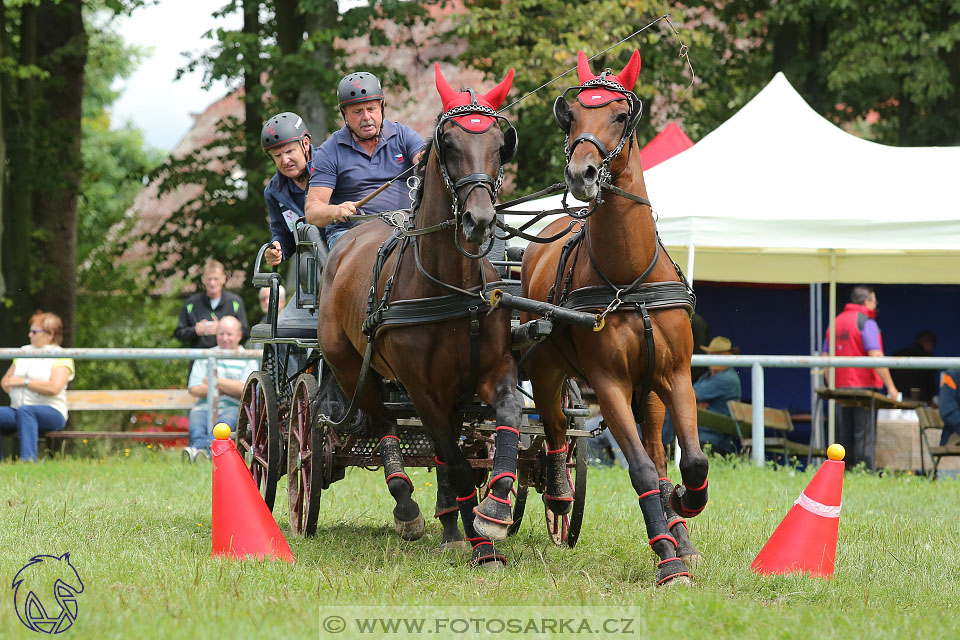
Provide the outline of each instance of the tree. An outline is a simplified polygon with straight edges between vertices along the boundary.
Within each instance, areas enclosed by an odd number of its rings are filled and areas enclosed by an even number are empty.
[[[262,190],[274,167],[262,150],[259,135],[262,123],[272,112],[297,110],[307,121],[316,143],[323,140],[332,123],[331,113],[336,113],[335,86],[344,73],[344,51],[335,45],[336,40],[364,34],[374,47],[387,41],[382,23],[386,19],[408,23],[426,19],[421,3],[392,0],[377,2],[339,14],[336,0],[233,0],[225,5],[218,15],[241,11],[244,18],[241,31],[221,29],[207,35],[216,40],[210,49],[184,67],[183,71],[203,69],[207,83],[220,79],[243,97],[244,118],[223,121],[214,141],[187,158],[170,158],[153,176],[161,181],[161,194],[189,185],[202,185],[203,192],[171,216],[149,242],[156,255],[177,256],[175,260],[155,260],[151,266],[151,281],[190,277],[208,256],[224,262],[228,272],[249,273],[258,250],[268,233]],[[374,68],[388,84],[403,82],[403,77],[385,68]],[[257,295],[251,290],[244,290],[247,304],[253,305]]]
[[[492,77],[501,77],[509,67],[515,68],[514,88],[518,95],[524,95],[575,66],[577,52],[580,48],[590,56],[622,39],[665,12],[666,6],[650,0],[634,0],[622,3],[585,3],[569,0],[505,3],[482,0],[467,0],[467,17],[446,37],[467,43],[463,59]],[[699,124],[695,117],[706,105],[697,95],[705,85],[703,70],[715,66],[703,55],[696,60],[700,80],[696,92],[684,90],[691,84],[685,59],[678,57],[679,44],[668,24],[663,21],[591,63],[595,73],[608,66],[619,72],[635,47],[641,50],[643,68],[635,90],[648,108],[637,134],[641,139],[653,137],[657,130],[651,121],[663,125],[667,119],[687,119],[688,127],[696,130]],[[572,72],[524,100],[507,112],[520,132],[516,182],[519,194],[534,191],[559,180],[565,160],[563,156],[563,136],[552,116],[553,101],[566,87],[578,84],[576,72]],[[685,44],[696,45],[709,42],[710,30],[691,31],[684,28],[679,34]],[[676,11],[673,18],[679,24],[684,17]],[[651,105],[655,106],[654,117],[650,117]]]

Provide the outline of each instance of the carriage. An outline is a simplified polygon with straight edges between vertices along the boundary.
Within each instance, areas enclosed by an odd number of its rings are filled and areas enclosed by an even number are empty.
[[[516,151],[517,132],[498,110],[509,90],[513,71],[488,94],[452,90],[436,66],[437,87],[444,104],[412,193],[413,213],[391,212],[348,233],[328,256],[315,228],[299,224],[297,258],[298,289],[290,308],[278,318],[276,306],[279,275],[259,272],[264,249],[258,255],[254,284],[271,288],[269,320],[253,329],[254,340],[265,345],[262,369],[250,377],[243,393],[236,442],[271,509],[279,476],[287,473],[291,528],[308,536],[315,531],[321,492],[343,476],[347,466],[377,467],[379,454],[387,486],[395,499],[394,528],[406,540],[418,539],[426,528],[404,466],[436,467],[438,489],[437,514],[444,526],[444,545],[459,512],[475,565],[502,566],[507,561],[492,545],[518,530],[531,486],[542,494],[549,534],[554,543],[575,545],[581,528],[586,486],[585,408],[575,377],[593,386],[604,418],[625,455],[651,547],[658,557],[657,585],[689,581],[688,564],[700,557],[688,537],[685,518],[697,516],[707,505],[707,460],[698,443],[695,400],[690,379],[692,290],[659,239],[640,168],[635,129],[643,108],[632,90],[641,66],[637,50],[621,74],[593,74],[582,51],[578,56],[579,85],[565,90],[553,106],[557,122],[567,135],[563,210],[569,217],[549,223],[523,257],[520,287],[501,278],[485,258],[496,230],[509,228],[496,217],[504,166]],[[682,483],[674,487],[668,478],[660,434],[665,408],[671,412],[680,442]],[[529,376],[536,409],[520,411],[520,369]],[[591,206],[574,211],[566,203],[567,191]],[[336,382],[354,394],[348,402]],[[381,384],[365,384],[373,371]],[[357,419],[361,405],[371,420]],[[520,228],[510,233],[528,238]]]
[[[317,339],[318,272],[324,264],[328,249],[318,229],[301,219],[296,223],[297,252],[295,260],[296,290],[284,315],[278,311],[278,290],[282,275],[260,270],[267,244],[260,249],[254,270],[253,286],[270,288],[269,309],[264,322],[251,327],[252,342],[264,345],[260,368],[245,382],[236,433],[237,445],[268,507],[273,511],[279,479],[286,474],[290,528],[296,533],[307,536],[315,535],[322,491],[343,477],[348,466],[376,470],[381,464],[374,455],[378,440],[366,432],[361,421],[337,431],[317,420],[320,414],[341,416],[343,409],[329,391],[335,382],[324,366]],[[570,513],[560,516],[545,507],[545,519],[548,535],[553,544],[574,547],[579,537],[585,504],[587,477],[587,439],[596,435],[583,427],[589,412],[578,385],[571,379],[566,385],[564,412],[568,419],[568,471],[575,498]],[[530,487],[542,494],[545,486],[542,461],[545,448],[543,431],[527,389],[517,389],[527,398],[521,435],[511,536],[520,528]],[[423,432],[414,407],[398,385],[386,385],[386,405],[394,412],[402,429],[401,442],[404,467],[436,468],[432,442]],[[461,444],[476,474],[476,484],[482,495],[493,462],[492,435],[496,425],[490,420],[488,407],[477,401],[462,410],[463,436]],[[513,321],[518,349],[536,339],[536,326],[521,328],[518,313]],[[507,270],[520,267],[520,261],[508,260],[494,262]],[[507,281],[503,288],[518,296],[519,281]],[[541,321],[539,331],[546,331]]]

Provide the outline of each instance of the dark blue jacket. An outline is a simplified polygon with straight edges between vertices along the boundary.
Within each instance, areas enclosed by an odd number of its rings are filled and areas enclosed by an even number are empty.
[[[947,370],[942,374],[939,392],[939,412],[944,423],[944,427],[941,438],[941,446],[945,444],[951,433],[960,433],[960,389],[960,369]]]
[[[264,196],[269,216],[269,223],[272,236],[270,242],[278,241],[282,249],[282,257],[284,261],[294,254],[296,247],[296,242],[293,234],[294,224],[297,219],[304,216],[305,200],[306,192],[298,187],[293,181],[277,171],[271,179],[264,190]],[[316,157],[319,151],[319,147],[312,147],[312,157]],[[313,171],[312,167],[308,163],[308,168]]]

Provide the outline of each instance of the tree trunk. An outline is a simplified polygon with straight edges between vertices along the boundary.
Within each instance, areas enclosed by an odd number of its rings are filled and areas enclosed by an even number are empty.
[[[330,87],[321,87],[317,82],[303,82],[299,97],[298,113],[303,117],[310,127],[314,137],[314,144],[321,142],[335,125],[335,115],[332,119],[324,101],[325,93],[329,91]],[[338,5],[336,0],[325,0],[319,11],[305,14],[303,19],[306,33],[311,35],[319,31],[334,29],[338,18]],[[318,68],[332,69],[335,63],[333,42],[326,39],[321,42],[317,42],[314,49],[309,55]]]
[[[302,20],[298,10],[299,0],[274,0],[275,9],[276,31],[277,44],[284,59],[298,53],[302,45],[304,30]],[[281,110],[289,110],[296,107],[299,96],[299,87],[304,83],[302,78],[290,78],[284,77],[291,73],[280,67],[275,67],[272,71],[272,82],[271,87],[276,97]]]
[[[260,83],[261,70],[260,53],[260,27],[259,16],[260,2],[255,0],[244,0],[243,5],[244,22],[242,30],[244,34],[243,64],[244,72],[244,114],[245,150],[243,156],[243,169],[247,180],[248,200],[255,198],[262,192],[264,177],[264,159],[260,142],[260,133],[263,121],[262,112],[263,89]]]
[[[5,100],[4,83],[0,78],[0,265],[2,265],[3,250],[4,212],[6,208],[4,198],[6,180],[7,176],[6,157],[6,135],[3,125],[3,113],[6,104]],[[5,11],[0,11],[0,60],[7,56],[6,38]],[[0,267],[0,299],[4,298],[6,291],[3,269]]]
[[[16,346],[24,343],[30,315],[36,308],[31,297],[33,192],[38,178],[33,154],[29,153],[36,110],[37,80],[31,76],[18,81],[9,80],[5,87],[6,102],[4,115],[5,127],[4,132],[9,161],[8,176],[10,185],[16,184],[18,189],[7,189],[3,210],[2,269],[10,306],[0,314],[0,343],[4,346]],[[37,64],[37,22],[38,6],[26,3],[21,8],[18,65],[22,67]],[[11,46],[7,54],[14,55]]]
[[[81,152],[81,123],[84,74],[88,48],[88,40],[82,17],[82,0],[61,0],[58,4],[48,0],[39,6],[37,25],[37,63],[50,74],[40,87],[42,127],[38,127],[35,137],[39,154],[33,157],[34,170],[46,163],[55,164],[56,170],[43,172],[45,185],[34,192],[33,217],[36,229],[34,250],[35,266],[31,274],[40,285],[34,297],[36,305],[44,310],[56,313],[63,319],[64,345],[72,346],[76,288],[77,202],[80,191],[83,167]]]

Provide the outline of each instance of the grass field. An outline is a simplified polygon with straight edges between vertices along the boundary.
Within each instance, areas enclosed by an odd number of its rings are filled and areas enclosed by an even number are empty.
[[[0,464],[0,573],[6,595],[0,598],[0,638],[37,637],[17,620],[10,584],[18,569],[34,555],[69,553],[84,583],[76,624],[60,638],[282,638],[355,637],[357,633],[327,634],[321,631],[321,614],[394,615],[416,605],[434,605],[450,616],[482,604],[487,615],[506,605],[523,605],[502,613],[558,615],[568,611],[612,613],[631,621],[629,629],[596,637],[639,636],[770,638],[960,638],[960,482],[949,480],[933,484],[922,478],[849,474],[845,480],[836,576],[830,581],[793,576],[759,577],[749,570],[750,563],[813,474],[711,459],[711,502],[703,514],[691,522],[692,538],[705,556],[691,587],[655,590],[653,556],[646,543],[636,498],[622,469],[591,469],[584,527],[576,549],[555,548],[547,541],[539,498],[532,494],[522,530],[499,547],[512,561],[505,571],[495,574],[467,569],[460,559],[433,552],[439,543],[439,524],[431,522],[422,541],[402,543],[390,527],[392,502],[379,473],[352,470],[322,496],[318,537],[304,540],[289,535],[284,490],[274,511],[299,561],[294,565],[210,559],[210,465],[182,465],[175,454],[137,449],[101,459],[61,459],[34,465]],[[422,510],[432,514],[435,476],[421,469],[411,471]],[[480,637],[443,630],[434,637]],[[517,637],[506,633],[483,637]]]

